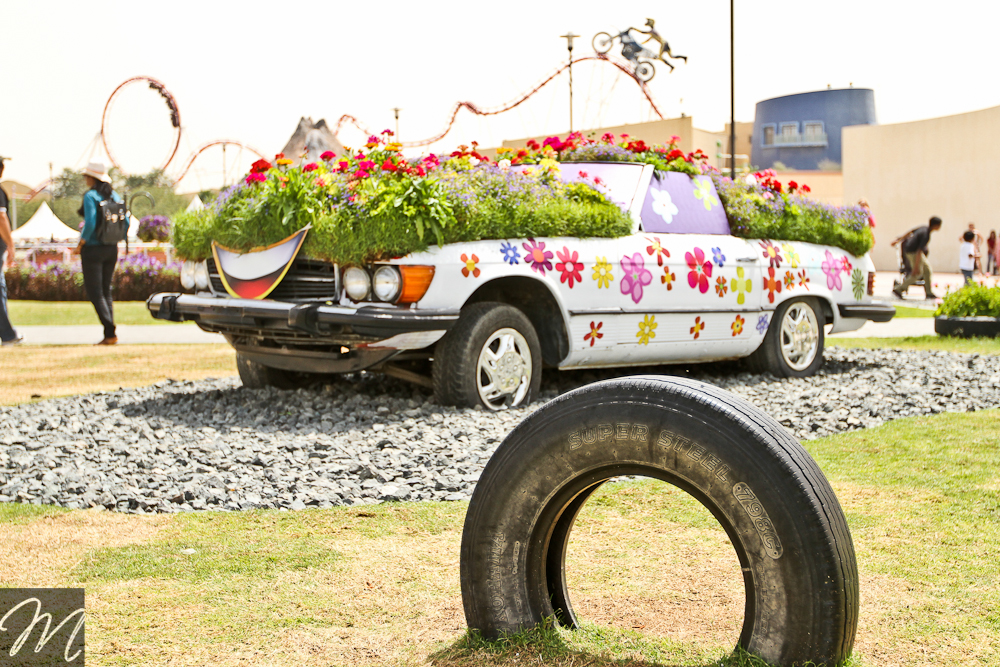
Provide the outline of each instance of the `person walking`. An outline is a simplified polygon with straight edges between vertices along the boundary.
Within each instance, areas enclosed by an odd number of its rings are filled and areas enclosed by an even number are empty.
[[[96,345],[113,345],[118,342],[113,315],[112,286],[118,251],[117,244],[102,244],[98,239],[96,234],[101,214],[101,202],[110,199],[116,202],[122,202],[121,197],[113,191],[110,181],[103,164],[92,162],[82,171],[88,189],[83,198],[83,204],[80,212],[85,220],[77,250],[80,254],[85,291],[88,299],[93,304],[99,319],[104,328],[103,339]]]
[[[7,303],[7,291],[4,273],[7,267],[13,264],[14,258],[14,245],[10,221],[7,214],[8,204],[8,196],[1,186],[0,188],[0,340],[3,346],[15,345],[21,343],[23,339],[12,326],[8,316]],[[4,170],[4,161],[10,158],[0,156],[0,178]]]
[[[931,234],[941,229],[942,221],[939,217],[935,216],[930,218],[928,225],[916,229],[902,240],[902,251],[911,268],[910,272],[901,284],[893,289],[893,293],[902,300],[906,291],[913,284],[922,279],[927,300],[938,298],[932,291],[933,272],[927,257],[929,250],[928,246]],[[898,238],[893,244],[900,241]]]
[[[965,279],[966,284],[974,282],[974,274],[979,257],[979,253],[974,243],[975,237],[975,233],[971,230],[965,232],[963,236],[959,251],[959,267],[961,272]]]
[[[987,252],[986,273],[990,275],[997,275],[997,235],[995,230],[991,230],[987,240]]]

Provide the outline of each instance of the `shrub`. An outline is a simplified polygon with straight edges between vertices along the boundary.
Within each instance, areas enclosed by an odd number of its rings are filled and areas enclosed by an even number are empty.
[[[6,276],[9,299],[56,301],[87,301],[83,283],[83,276],[79,262],[69,264],[53,262],[39,267],[28,265],[15,265],[7,269]],[[169,265],[141,254],[135,254],[119,260],[113,279],[113,299],[121,301],[143,301],[155,292],[179,290],[179,263],[173,263]]]
[[[934,316],[943,317],[991,317],[1000,318],[1000,286],[986,287],[985,285],[972,282],[967,284],[955,292],[947,294],[936,311]]]

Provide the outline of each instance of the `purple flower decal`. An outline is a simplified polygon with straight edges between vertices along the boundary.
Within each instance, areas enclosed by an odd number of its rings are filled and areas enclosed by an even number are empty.
[[[627,255],[621,259],[620,264],[623,272],[623,276],[621,282],[621,292],[630,296],[635,303],[639,303],[643,295],[643,286],[648,285],[652,282],[652,273],[644,268],[644,260],[640,253],[634,253],[630,259]]]
[[[726,257],[723,253],[720,247],[712,248],[713,261],[719,268],[723,267]]]
[[[515,265],[519,263],[520,255],[515,245],[510,243],[501,243],[501,250],[504,260],[511,265]]]
[[[766,333],[769,324],[767,315],[760,315],[756,327],[758,334],[763,335]]]
[[[829,289],[842,290],[841,272],[843,268],[843,262],[839,259],[835,259],[828,249],[825,253],[825,258],[821,266],[824,273],[827,277],[827,285]]]
[[[537,242],[532,238],[527,238],[530,243],[523,243],[522,246],[525,251],[524,259],[526,263],[530,264],[532,269],[544,276],[546,270],[551,271],[553,267],[551,261],[553,254],[551,251],[545,251],[545,242]]]

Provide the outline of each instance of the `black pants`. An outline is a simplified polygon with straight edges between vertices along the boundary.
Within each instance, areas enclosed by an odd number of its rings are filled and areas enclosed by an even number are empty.
[[[114,272],[117,261],[117,245],[85,245],[81,250],[81,260],[85,291],[88,299],[94,306],[98,316],[104,328],[104,338],[116,337],[113,317],[112,286]]]

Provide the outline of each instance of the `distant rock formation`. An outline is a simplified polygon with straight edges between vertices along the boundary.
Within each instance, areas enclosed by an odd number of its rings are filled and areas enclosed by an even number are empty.
[[[295,161],[296,165],[306,162],[317,162],[325,151],[332,151],[338,155],[344,154],[344,148],[331,131],[324,118],[314,123],[311,118],[301,117],[297,128],[282,150],[286,157]],[[303,161],[303,154],[307,154]]]

